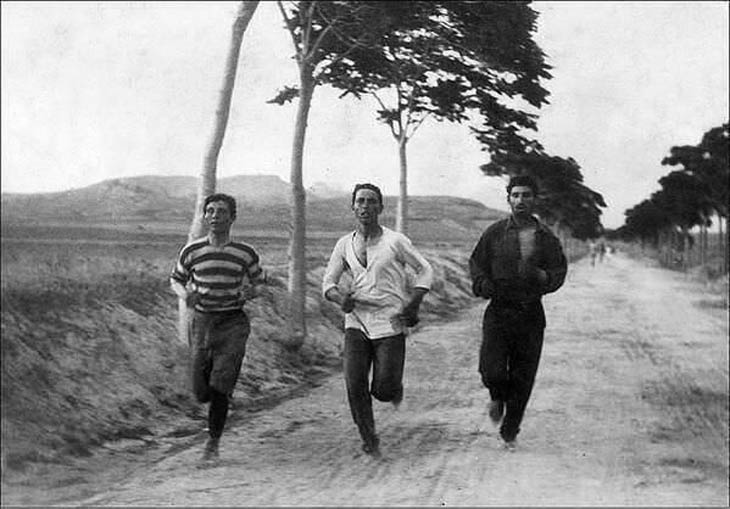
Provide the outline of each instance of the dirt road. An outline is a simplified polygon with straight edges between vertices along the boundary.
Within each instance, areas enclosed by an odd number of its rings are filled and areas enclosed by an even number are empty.
[[[614,256],[593,268],[584,260],[572,266],[564,288],[544,299],[548,321],[541,365],[515,453],[503,450],[497,432],[486,415],[487,393],[480,384],[476,368],[482,303],[449,324],[427,324],[410,337],[406,365],[405,400],[398,411],[382,402],[374,405],[384,458],[378,461],[360,453],[355,427],[350,418],[341,377],[336,376],[306,396],[291,400],[232,427],[223,437],[220,460],[212,466],[201,466],[202,434],[193,447],[171,453],[162,460],[106,487],[102,493],[74,503],[86,505],[338,505],[728,505],[728,338],[727,310],[700,302],[706,297],[680,274],[653,268],[621,256]]]

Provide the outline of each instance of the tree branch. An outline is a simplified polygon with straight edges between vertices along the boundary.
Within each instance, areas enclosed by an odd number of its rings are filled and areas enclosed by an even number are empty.
[[[328,33],[333,29],[332,25],[328,25],[325,29],[321,31],[317,39],[314,43],[309,51],[309,55],[314,55],[319,48],[323,42]],[[310,21],[311,24],[311,18]]]
[[[277,4],[284,20],[287,28],[291,36],[293,44],[298,60],[300,60],[300,49],[297,43],[296,38],[293,27],[293,23],[286,13],[281,0],[277,0]]]
[[[302,52],[305,57],[306,58],[314,52],[310,50],[310,39],[311,35],[314,10],[315,10],[317,2],[313,1],[309,3],[307,11],[305,16],[301,17],[301,8],[300,11],[300,15],[302,24],[304,28],[302,44]]]
[[[349,49],[340,55],[333,59],[331,63],[335,63],[345,58],[356,48],[366,49],[370,48],[370,45],[362,43],[358,38],[349,37],[339,30],[340,18],[336,17],[332,19],[328,18],[325,12],[318,8],[319,15],[327,25],[325,32],[333,31],[332,32],[338,40],[350,46]],[[360,6],[355,8],[352,12],[353,17],[357,17],[361,11],[364,11],[368,8],[364,6]],[[368,37],[366,33],[364,37]]]
[[[398,116],[398,134],[397,138],[399,142],[403,140],[405,133],[403,128],[402,119],[402,110],[401,105],[402,99],[402,95],[400,87],[396,87],[397,94]]]
[[[415,133],[421,125],[426,118],[432,113],[430,112],[426,112],[426,114],[421,117],[414,125],[415,125],[411,131],[410,135],[407,136],[407,139],[410,139]]]
[[[387,106],[384,103],[380,98],[375,92],[371,92],[371,94],[378,102],[383,110],[386,111],[388,110]],[[394,138],[398,139],[398,136],[395,130],[394,125],[394,123],[391,119],[388,123],[388,125]]]
[[[413,84],[408,100],[408,104],[406,107],[406,121],[405,123],[406,127],[406,131],[411,122],[412,110],[412,106],[415,94],[416,88]],[[406,134],[406,140],[408,137],[407,132]],[[400,102],[399,107],[400,109]]]

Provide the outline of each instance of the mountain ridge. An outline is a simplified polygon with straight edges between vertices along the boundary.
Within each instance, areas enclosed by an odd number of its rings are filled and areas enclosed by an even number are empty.
[[[2,224],[45,223],[72,223],[77,225],[106,223],[110,225],[131,224],[140,225],[189,222],[192,218],[198,183],[198,177],[141,175],[133,177],[113,178],[84,187],[59,192],[23,194],[17,193],[2,193]],[[288,183],[275,175],[236,175],[219,179],[217,189],[235,197],[239,205],[238,226],[255,230],[288,230],[290,223],[290,189]],[[419,236],[442,238],[469,237],[489,223],[506,215],[504,211],[489,208],[476,200],[451,196],[409,196],[409,223]],[[353,225],[349,191],[341,191],[324,183],[317,183],[307,189],[307,229],[316,232],[336,232],[350,229]],[[387,226],[394,224],[397,196],[385,196],[382,223]]]

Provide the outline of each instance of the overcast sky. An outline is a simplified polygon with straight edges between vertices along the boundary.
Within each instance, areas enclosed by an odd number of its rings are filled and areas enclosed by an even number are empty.
[[[2,2],[2,192],[49,192],[81,187],[110,178],[143,175],[198,175],[210,135],[236,3],[110,2]],[[697,144],[705,131],[728,121],[728,2],[552,2],[531,4],[540,14],[537,41],[553,67],[553,79],[545,82],[551,104],[541,109],[538,138],[550,154],[574,158],[582,168],[586,184],[604,195],[609,206],[603,217],[604,226],[617,227],[623,223],[623,212],[658,189],[657,179],[672,170],[659,164],[672,145]],[[291,44],[274,3],[262,2],[245,35],[229,125],[219,163],[219,177],[243,174],[275,174],[288,181],[295,107],[266,104],[280,86],[297,83]],[[335,92],[321,87],[315,92],[305,150],[305,186],[322,181],[346,190],[359,181],[377,182],[387,194],[397,194],[398,169],[397,147],[387,128],[374,120],[374,101],[338,100]],[[478,167],[488,160],[465,126],[433,122],[424,124],[408,146],[411,194],[446,194],[479,199],[490,207],[504,208],[503,181],[483,176]]]

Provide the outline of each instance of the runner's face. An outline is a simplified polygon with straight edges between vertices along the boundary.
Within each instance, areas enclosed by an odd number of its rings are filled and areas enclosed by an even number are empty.
[[[352,208],[356,218],[362,225],[377,224],[378,222],[378,217],[383,208],[376,192],[370,189],[359,189],[356,193]]]
[[[214,233],[224,233],[229,231],[234,219],[231,214],[228,204],[224,201],[213,201],[206,206],[204,218],[210,231]]]
[[[514,186],[511,190],[508,196],[508,200],[513,216],[520,218],[526,218],[531,216],[534,210],[535,204],[535,196],[531,188],[527,186]]]

